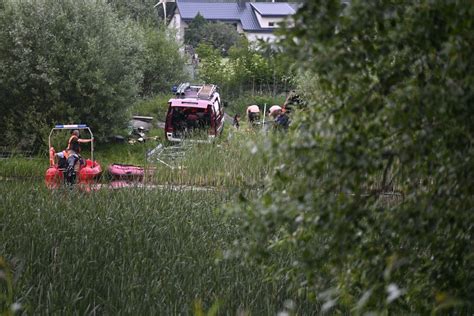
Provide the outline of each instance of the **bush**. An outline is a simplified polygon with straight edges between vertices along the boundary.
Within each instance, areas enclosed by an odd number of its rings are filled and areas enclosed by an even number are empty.
[[[125,110],[136,96],[142,76],[140,60],[143,52],[143,32],[129,21],[118,19],[110,7],[102,2],[76,1],[62,1],[58,3],[47,1],[8,1],[3,3],[4,9],[0,11],[0,110],[2,114],[0,121],[0,137],[13,146],[38,149],[45,141],[49,129],[56,123],[88,123],[99,138],[108,134],[125,120]]]
[[[143,99],[136,102],[130,109],[130,116],[137,115],[149,116],[153,116],[157,120],[163,122],[165,121],[168,108],[168,102],[171,97],[172,99],[172,94],[160,94],[148,99]]]
[[[446,311],[459,314],[470,314],[474,309],[473,234],[474,213],[472,124],[473,118],[473,55],[472,24],[474,12],[468,3],[443,1],[415,2],[399,6],[381,2],[353,1],[346,9],[336,1],[307,1],[297,15],[294,28],[286,36],[290,41],[285,46],[298,61],[299,67],[309,71],[301,89],[309,99],[309,108],[295,117],[291,132],[286,138],[268,142],[261,150],[261,156],[276,166],[269,177],[265,194],[258,200],[241,203],[236,214],[243,221],[246,237],[237,241],[238,251],[264,263],[271,278],[293,280],[289,289],[321,305],[323,311],[331,310],[337,313],[361,313],[373,311],[404,314]],[[274,257],[291,258],[287,264],[275,263]]]

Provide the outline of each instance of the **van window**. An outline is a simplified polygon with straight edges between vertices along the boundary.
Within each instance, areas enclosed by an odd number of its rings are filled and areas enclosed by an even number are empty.
[[[171,124],[174,130],[182,132],[186,131],[190,131],[196,129],[208,129],[211,124],[211,119],[210,114],[206,109],[190,107],[173,107],[171,110]]]

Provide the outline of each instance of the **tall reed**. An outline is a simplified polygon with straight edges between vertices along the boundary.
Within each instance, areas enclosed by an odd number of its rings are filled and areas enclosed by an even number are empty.
[[[219,210],[219,206],[233,198],[226,193],[209,191],[133,189],[113,191],[105,190],[86,194],[75,190],[48,191],[41,185],[18,181],[13,183],[0,182],[0,194],[2,201],[0,208],[0,253],[11,266],[14,273],[14,299],[28,314],[191,314],[194,302],[200,302],[205,311],[217,302],[220,311],[230,314],[245,310],[254,314],[273,314],[280,310],[285,299],[284,285],[265,281],[261,270],[236,258],[224,260],[226,250],[240,233],[238,223],[230,221]]]

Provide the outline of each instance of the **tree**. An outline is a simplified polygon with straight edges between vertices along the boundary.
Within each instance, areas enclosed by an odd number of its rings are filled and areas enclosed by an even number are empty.
[[[225,23],[219,22],[213,23],[207,23],[204,27],[204,35],[201,41],[211,44],[214,48],[219,50],[222,55],[227,55],[230,48],[238,42],[240,38],[239,34],[234,26]]]
[[[163,24],[162,20],[159,16],[155,7],[157,1],[153,0],[107,0],[107,4],[111,5],[121,18],[129,18],[141,24],[146,25],[152,25],[157,27]]]
[[[228,67],[225,63],[218,50],[209,45],[202,43],[197,48],[197,52],[202,62],[201,62],[199,70],[199,79],[206,83],[210,83],[217,84],[221,87],[226,85],[229,81],[228,76]]]
[[[150,96],[157,93],[161,93],[169,90],[172,83],[181,82],[186,78],[184,71],[184,59],[179,53],[179,47],[175,40],[167,34],[167,30],[151,26],[145,27],[145,45],[144,68],[144,73],[141,91],[143,96]]]
[[[236,213],[243,223],[247,238],[236,241],[245,257],[261,260],[271,277],[291,280],[288,292],[302,295],[321,304],[323,311],[332,309],[340,313],[362,313],[370,311],[394,312],[403,314],[436,312],[446,310],[468,315],[474,308],[474,269],[472,265],[474,223],[473,151],[474,85],[473,31],[474,12],[468,2],[424,1],[395,6],[391,1],[354,1],[346,8],[338,1],[306,1],[294,19],[295,27],[287,32],[285,48],[295,58],[300,69],[306,69],[305,94],[309,99],[309,108],[295,116],[290,134],[266,144],[260,154],[275,167],[260,200],[244,200]]]
[[[208,44],[200,43],[196,50],[202,62],[199,68],[199,75],[200,79],[205,81],[219,84],[224,95],[228,97],[236,97],[244,92],[249,91],[254,92],[258,90],[261,91],[274,92],[274,95],[281,91],[282,86],[294,75],[287,64],[287,59],[275,52],[269,52],[259,48],[255,48],[251,46],[246,38],[242,37],[239,41],[230,48],[226,58],[221,57],[221,51]]]
[[[208,23],[206,19],[198,12],[198,13],[194,19],[190,22],[189,26],[186,30],[184,38],[184,43],[195,47],[197,47],[200,42],[201,42],[205,35],[205,27]]]
[[[162,16],[156,13],[158,9],[162,13],[162,6],[155,8],[156,1],[150,0],[107,0],[109,4],[118,14],[121,19],[130,19],[136,22],[139,27],[143,29],[145,35],[144,40],[145,51],[142,62],[144,71],[142,84],[140,93],[142,97],[148,97],[158,93],[168,92],[172,83],[184,81],[186,77],[184,70],[185,59],[179,53],[179,44],[170,36],[170,32],[163,24]],[[167,3],[174,7],[175,3]]]
[[[227,55],[229,49],[239,41],[240,35],[234,26],[220,22],[208,22],[199,12],[191,22],[185,33],[185,44],[195,47],[202,43],[210,44],[219,51],[221,55]]]
[[[54,123],[88,123],[99,138],[108,134],[115,128],[120,127],[125,120],[125,110],[136,96],[142,76],[141,63],[143,48],[143,33],[128,20],[120,20],[107,5],[101,2],[65,1],[58,3],[48,1],[30,2],[6,1],[4,10],[0,11],[0,110],[2,114],[0,121],[0,135],[9,145],[38,150],[46,140],[47,131]]]

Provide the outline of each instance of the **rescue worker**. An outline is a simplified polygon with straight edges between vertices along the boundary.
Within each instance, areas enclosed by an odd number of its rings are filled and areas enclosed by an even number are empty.
[[[237,129],[241,128],[240,127],[240,116],[239,114],[235,114],[235,116],[234,116],[232,125]]]
[[[275,105],[269,108],[269,116],[270,116],[274,119],[273,123],[274,122],[273,126],[275,129],[282,130],[287,130],[290,122],[289,117],[287,113],[282,107],[278,105]]]
[[[74,130],[71,132],[71,136],[68,141],[68,145],[66,150],[67,160],[67,166],[65,174],[66,183],[71,185],[75,183],[76,175],[80,165],[78,162],[80,161],[80,150],[81,152],[80,143],[89,143],[93,141],[93,139],[83,139],[79,138],[79,130]]]
[[[287,130],[290,122],[289,117],[286,111],[280,110],[279,110],[274,121],[275,123],[274,127],[277,129],[282,130]]]
[[[251,105],[249,106],[248,106],[246,111],[249,123],[249,125],[253,126],[257,124],[260,118],[260,107],[259,109],[258,105]]]
[[[269,116],[273,117],[275,119],[282,110],[282,107],[278,105],[274,105],[270,107],[268,112]]]

